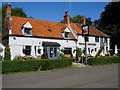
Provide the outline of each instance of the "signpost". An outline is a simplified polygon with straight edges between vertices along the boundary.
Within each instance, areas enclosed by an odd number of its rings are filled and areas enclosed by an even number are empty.
[[[82,28],[82,35],[85,39],[84,38],[85,42],[85,63],[87,66],[87,39],[89,35],[89,25],[83,25]]]

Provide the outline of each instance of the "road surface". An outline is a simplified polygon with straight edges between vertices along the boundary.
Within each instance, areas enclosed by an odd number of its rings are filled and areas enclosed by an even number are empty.
[[[41,72],[23,73],[7,75],[3,75],[2,84],[3,88],[118,88],[118,64],[113,64],[113,65],[95,66],[85,67],[81,68],[69,69],[63,70],[45,71]]]

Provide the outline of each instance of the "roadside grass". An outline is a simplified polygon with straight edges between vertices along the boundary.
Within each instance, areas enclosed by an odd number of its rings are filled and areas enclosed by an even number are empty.
[[[39,72],[54,71],[59,70],[72,69],[79,68],[81,67],[75,67],[72,65],[67,67],[61,68],[59,68],[47,70],[43,70],[31,71],[18,72],[13,72],[2,74],[0,74],[1,75],[6,75],[15,74],[26,73]]]

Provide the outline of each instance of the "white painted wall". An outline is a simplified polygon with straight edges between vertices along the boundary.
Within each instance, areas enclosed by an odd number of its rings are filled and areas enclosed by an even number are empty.
[[[5,46],[0,43],[0,48],[4,49],[2,50],[4,51],[0,52],[0,56],[2,56],[2,58],[4,61],[3,57],[4,59],[5,47]]]
[[[14,57],[18,55],[22,56],[26,56],[23,54],[23,47],[27,45],[32,46],[32,41],[34,44],[34,46],[37,46],[37,50],[39,46],[42,50],[41,49],[41,54],[43,54],[43,52],[42,41],[51,42],[56,42],[60,44],[61,46],[60,45],[60,50],[66,48],[64,47],[72,48],[72,52],[75,48],[76,50],[76,45],[75,40],[67,40],[53,39],[38,38],[36,38],[30,37],[32,38],[28,37],[24,37],[10,36],[9,38],[9,42],[11,53],[11,59],[12,61]],[[39,55],[37,51],[37,57]],[[15,38],[17,39],[14,39]]]
[[[87,54],[89,54],[88,49],[89,47],[90,49],[90,54],[93,56],[95,56],[99,50],[100,48],[100,38],[102,37],[99,37],[99,42],[95,42],[95,38],[96,37],[92,36],[87,37],[89,38],[89,41],[87,43]],[[83,35],[79,35],[78,38],[77,47],[82,49],[82,51],[85,47],[85,42],[84,37],[81,36]],[[109,46],[110,42],[109,41],[109,37],[108,40],[106,44],[104,44],[104,48],[108,47],[108,52],[110,48]],[[105,48],[104,51],[101,53],[103,54],[107,54],[107,52]],[[92,48],[94,50],[95,51],[91,52]],[[90,44],[95,44],[93,45]],[[96,47],[96,52],[95,50]],[[104,38],[103,39],[104,41]],[[79,44],[80,43],[82,44]],[[103,53],[103,52],[104,52],[105,53]]]

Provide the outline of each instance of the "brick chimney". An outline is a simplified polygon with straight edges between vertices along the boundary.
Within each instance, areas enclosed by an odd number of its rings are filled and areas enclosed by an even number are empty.
[[[9,18],[11,17],[11,4],[9,2],[6,7],[6,17],[10,17]]]
[[[81,24],[85,25],[86,24],[86,20],[85,17],[81,17],[80,22]]]
[[[9,2],[6,7],[6,12],[5,16],[4,27],[2,31],[2,44],[5,46],[9,44],[9,40],[8,36],[9,34],[8,21],[8,16],[10,20],[11,14],[11,6]]]
[[[69,18],[68,11],[65,12],[64,20],[64,24],[70,25],[69,24]]]

